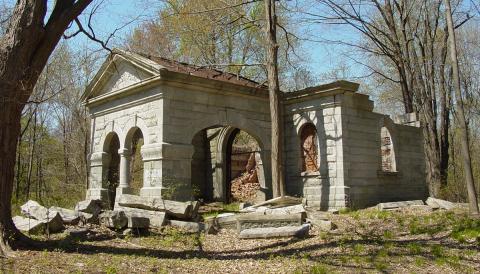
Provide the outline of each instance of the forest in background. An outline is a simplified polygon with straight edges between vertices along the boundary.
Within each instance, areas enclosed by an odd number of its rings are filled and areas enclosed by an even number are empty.
[[[447,49],[443,1],[426,0],[414,1],[416,6],[405,6],[412,1],[394,1],[400,4],[390,18],[383,16],[384,7],[378,9],[373,5],[358,13],[353,12],[357,6],[339,5],[340,1],[327,1],[315,0],[303,5],[279,5],[279,21],[285,30],[279,32],[280,53],[279,58],[281,87],[285,92],[337,79],[345,79],[360,82],[364,93],[370,94],[376,103],[376,111],[391,114],[404,113],[404,89],[413,91],[412,108],[419,113],[423,124],[428,126],[425,132],[430,181],[433,173],[437,172],[438,196],[454,201],[465,202],[467,197],[460,154],[459,130],[454,118],[456,112],[450,61],[446,53]],[[38,82],[22,117],[22,128],[18,143],[13,201],[14,209],[28,199],[35,199],[46,205],[71,206],[84,198],[88,175],[89,117],[79,97],[105,57],[105,52],[72,49],[68,38],[56,49]],[[263,6],[258,4],[236,6],[233,11],[218,8],[213,12],[196,12],[223,6],[225,1],[203,1],[199,0],[179,1],[170,0],[155,20],[140,23],[119,47],[135,51],[222,70],[251,78],[261,83],[266,81],[264,58]],[[478,104],[480,97],[480,10],[470,1],[455,1],[454,5],[462,90],[465,103],[474,176],[478,194],[480,177],[480,133],[479,129],[480,113]],[[370,71],[371,75],[360,79],[352,76],[355,68],[347,65],[318,76],[308,68],[309,57],[302,53],[302,47],[314,40],[351,46],[352,55]],[[349,45],[348,41],[335,40],[327,41],[319,33],[303,32],[306,24],[326,27],[339,24],[361,33],[363,43]],[[385,37],[389,24],[399,27],[398,36],[400,43],[404,38],[404,44],[398,47]],[[399,60],[405,61],[404,76],[399,73]],[[311,11],[310,4],[317,8]]]

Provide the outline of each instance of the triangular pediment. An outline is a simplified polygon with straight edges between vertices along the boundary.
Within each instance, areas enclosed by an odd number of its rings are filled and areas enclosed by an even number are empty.
[[[134,86],[142,82],[158,75],[158,71],[161,67],[157,66],[152,68],[151,63],[143,63],[142,60],[134,59],[138,56],[125,56],[124,53],[112,53],[105,62],[86,90],[83,99],[87,100],[104,95],[122,91]]]

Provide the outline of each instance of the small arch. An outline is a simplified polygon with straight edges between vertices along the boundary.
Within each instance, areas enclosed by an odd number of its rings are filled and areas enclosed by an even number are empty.
[[[396,159],[395,154],[394,141],[391,134],[389,128],[388,130],[387,126],[382,126],[381,129],[380,135],[381,139],[380,143],[381,147],[381,170],[384,172],[396,172],[397,170]]]
[[[317,131],[315,125],[311,123],[305,123],[300,130],[301,157],[301,172],[319,172],[318,153],[318,144]]]
[[[142,130],[138,127],[133,127],[128,130],[125,140],[124,148],[128,150],[130,159],[129,164],[129,186],[135,194],[139,194],[140,189],[144,186],[144,164],[143,159],[141,153],[141,148],[144,144],[144,136]]]
[[[119,173],[120,157],[118,153],[120,146],[120,141],[117,134],[114,132],[109,132],[106,136],[103,146],[103,151],[107,153],[109,161],[105,161],[103,165],[105,171],[104,173],[106,177],[104,179],[106,183],[108,194],[110,208],[113,208],[115,199],[116,189],[119,185]]]

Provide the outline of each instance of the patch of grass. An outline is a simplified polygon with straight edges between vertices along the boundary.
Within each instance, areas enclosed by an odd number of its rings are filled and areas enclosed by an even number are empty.
[[[324,274],[329,273],[328,269],[324,266],[319,264],[315,264],[317,265],[312,266],[309,271],[309,273],[314,274]]]
[[[239,203],[235,202],[235,203],[226,204],[222,204],[223,212],[238,212],[239,210]]]
[[[386,230],[385,232],[384,230],[383,237],[386,240],[390,240],[394,238],[394,233],[392,231],[388,230]]]
[[[415,265],[419,267],[423,267],[426,263],[426,260],[422,257],[419,257],[415,258]]]
[[[452,232],[451,237],[462,243],[469,241],[473,240],[478,242],[476,243],[480,243],[480,219],[478,220],[473,219],[469,218],[463,218],[458,221],[454,226]]]
[[[409,243],[407,246],[407,248],[411,254],[416,255],[420,254],[422,252],[422,248],[421,248],[420,244],[416,243]]]

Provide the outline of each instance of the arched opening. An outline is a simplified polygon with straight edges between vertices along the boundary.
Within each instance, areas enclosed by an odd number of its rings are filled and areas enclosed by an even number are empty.
[[[319,172],[318,155],[318,147],[317,134],[316,127],[310,123],[306,123],[302,128],[300,132],[301,146],[301,172]]]
[[[130,153],[129,172],[130,177],[129,180],[129,186],[134,194],[139,196],[140,190],[143,186],[144,180],[144,165],[141,153],[141,148],[144,144],[144,139],[142,131],[137,127],[130,129],[130,131],[127,135],[127,141],[126,146]]]
[[[394,147],[392,137],[389,130],[385,126],[381,128],[381,170],[384,172],[397,172],[396,165]]]
[[[263,163],[262,165],[260,150],[261,146],[255,138],[246,132],[237,128],[221,126],[215,126],[202,130],[194,135],[192,143],[194,149],[191,164],[191,177],[192,187],[195,198],[199,198],[208,201],[216,200],[224,202],[245,201],[255,201],[257,197],[257,193],[264,184]]]
[[[116,193],[116,189],[119,185],[119,171],[120,157],[118,153],[119,147],[120,149],[120,144],[119,139],[117,133],[112,132],[107,135],[105,140],[104,147],[104,152],[108,153],[109,160],[107,164],[106,179],[107,183],[106,184],[108,192],[109,202],[110,208],[114,208],[115,197]]]
[[[260,184],[258,174],[260,150],[260,146],[253,136],[244,131],[236,128],[231,134],[227,143],[227,200],[231,202],[256,202],[257,194],[260,189]]]

